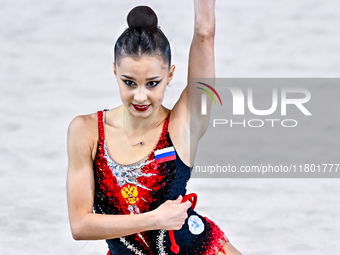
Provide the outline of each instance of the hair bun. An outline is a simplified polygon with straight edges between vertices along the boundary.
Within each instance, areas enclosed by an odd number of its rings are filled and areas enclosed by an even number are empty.
[[[135,6],[129,13],[127,17],[127,22],[130,29],[141,29],[143,28],[149,30],[155,30],[157,29],[158,21],[156,13],[149,7],[147,6]]]

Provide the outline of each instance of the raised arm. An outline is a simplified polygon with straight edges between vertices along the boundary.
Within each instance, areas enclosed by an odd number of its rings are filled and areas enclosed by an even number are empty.
[[[164,203],[155,210],[135,215],[105,215],[93,213],[93,208],[95,188],[93,168],[93,157],[98,136],[93,135],[98,133],[96,116],[92,115],[86,116],[78,116],[71,122],[68,132],[68,161],[69,159],[67,178],[67,196],[69,219],[73,238],[76,240],[86,240],[111,239],[149,230],[162,229],[168,230],[181,228],[187,216],[186,212],[191,203],[182,203],[178,200],[173,201],[169,200]]]
[[[201,115],[201,90],[196,89],[197,84],[190,84],[190,78],[215,78],[214,51],[215,23],[215,0],[194,0],[195,17],[194,24],[194,33],[189,53],[188,76],[187,85],[183,91],[180,98],[173,109],[173,115],[180,115],[189,120],[191,115],[191,138],[199,140],[206,131],[209,122],[211,105],[212,101],[210,97],[208,97],[207,104],[207,115]],[[192,108],[190,108],[190,93],[195,100],[191,103]],[[208,84],[212,86],[215,84]]]

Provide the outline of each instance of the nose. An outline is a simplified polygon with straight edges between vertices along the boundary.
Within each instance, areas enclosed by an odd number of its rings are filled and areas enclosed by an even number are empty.
[[[139,89],[138,87],[134,97],[134,101],[135,100],[137,101],[135,102],[142,103],[147,100],[147,96],[145,91],[143,87],[139,87]]]

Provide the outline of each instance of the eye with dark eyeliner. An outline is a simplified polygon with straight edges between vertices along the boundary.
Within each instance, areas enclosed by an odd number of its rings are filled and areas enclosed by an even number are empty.
[[[123,80],[123,81],[126,85],[130,87],[136,85],[133,81],[129,80]]]
[[[156,87],[159,83],[161,81],[150,81],[149,83],[148,81],[148,86],[151,87]]]
[[[147,86],[153,88],[151,87],[156,87],[160,82],[161,81],[151,81],[147,83]],[[136,86],[135,82],[134,82],[130,80],[123,80],[123,81],[127,86],[131,87]]]

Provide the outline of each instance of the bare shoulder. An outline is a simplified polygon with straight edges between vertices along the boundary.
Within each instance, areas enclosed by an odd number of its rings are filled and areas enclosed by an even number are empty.
[[[96,130],[97,128],[97,113],[91,113],[93,114],[84,115],[80,115],[75,117],[71,122],[68,129],[68,134],[71,135],[78,135],[87,133],[88,134],[93,132],[95,128]]]
[[[69,125],[68,130],[68,147],[86,147],[90,150],[92,157],[96,149],[96,143],[98,140],[98,120],[97,113],[92,113],[92,114],[76,116]]]

